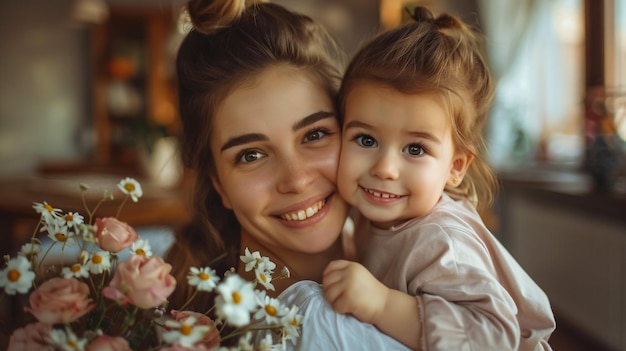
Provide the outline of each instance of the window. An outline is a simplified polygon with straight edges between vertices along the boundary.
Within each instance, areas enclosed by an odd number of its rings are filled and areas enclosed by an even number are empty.
[[[483,11],[482,21],[488,42],[488,55],[497,86],[488,133],[492,162],[496,168],[515,167],[535,162],[570,165],[581,163],[584,147],[582,124],[585,89],[584,54],[585,45],[583,0],[563,0],[523,2],[486,0],[481,3]]]

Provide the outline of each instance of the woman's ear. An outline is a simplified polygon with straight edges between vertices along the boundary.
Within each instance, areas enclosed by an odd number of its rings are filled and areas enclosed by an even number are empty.
[[[462,181],[474,157],[470,152],[466,152],[464,153],[458,153],[453,160],[449,175],[446,184],[449,187],[456,187],[461,184]]]
[[[228,209],[232,210],[232,206],[229,200],[227,195],[224,192],[222,187],[220,183],[215,176],[211,176],[210,178],[212,183],[222,200],[223,206]]]

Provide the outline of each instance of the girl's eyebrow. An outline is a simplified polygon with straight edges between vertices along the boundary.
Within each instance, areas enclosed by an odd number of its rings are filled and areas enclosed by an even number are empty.
[[[270,139],[266,135],[259,133],[249,133],[232,137],[227,140],[220,149],[222,153],[227,149],[240,145],[253,142],[262,141],[266,141]],[[328,118],[334,118],[334,113],[327,111],[319,111],[307,116],[293,124],[292,129],[294,132],[313,124],[320,120]]]
[[[440,139],[436,136],[432,134],[427,132],[415,131],[411,131],[406,133],[415,137],[426,139],[430,140],[436,143],[441,143]],[[343,129],[354,128],[373,129],[374,127],[366,123],[358,121],[349,121]]]

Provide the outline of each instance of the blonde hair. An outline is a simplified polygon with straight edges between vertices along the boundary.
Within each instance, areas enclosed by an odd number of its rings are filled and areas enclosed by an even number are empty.
[[[345,99],[354,83],[365,80],[375,82],[408,94],[435,93],[442,97],[450,113],[455,147],[456,151],[472,153],[474,158],[461,184],[454,188],[446,188],[446,191],[467,197],[480,207],[486,207],[492,203],[497,184],[495,175],[485,160],[486,146],[483,131],[494,92],[493,80],[481,51],[481,37],[458,18],[445,13],[435,18],[431,11],[423,7],[417,7],[412,15],[414,21],[379,34],[358,51],[348,66],[339,94],[340,106],[343,112]]]
[[[279,5],[258,1],[247,2],[242,0],[191,0],[186,7],[194,28],[187,34],[179,49],[176,63],[177,67],[179,102],[179,113],[182,121],[181,154],[184,165],[195,172],[195,182],[192,220],[190,225],[177,234],[177,239],[168,253],[167,260],[174,262],[174,273],[179,285],[170,299],[181,305],[191,293],[186,283],[187,268],[210,265],[221,275],[231,267],[236,267],[239,255],[240,237],[241,228],[232,211],[224,207],[220,197],[210,180],[215,174],[215,166],[210,147],[210,138],[212,134],[212,119],[221,102],[228,94],[266,69],[276,65],[287,64],[307,72],[326,90],[331,97],[336,98],[341,78],[341,53],[327,32],[309,17],[290,11]]]

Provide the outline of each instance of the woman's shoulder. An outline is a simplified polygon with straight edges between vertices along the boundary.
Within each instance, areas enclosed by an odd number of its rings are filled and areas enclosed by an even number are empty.
[[[361,322],[352,316],[336,313],[324,298],[322,286],[314,281],[299,281],[290,286],[277,297],[280,301],[289,305],[297,305],[300,309],[299,313],[303,315],[301,335],[293,349],[298,351],[311,350],[348,350],[352,349],[367,350],[408,350],[404,345],[376,329],[373,325]]]

